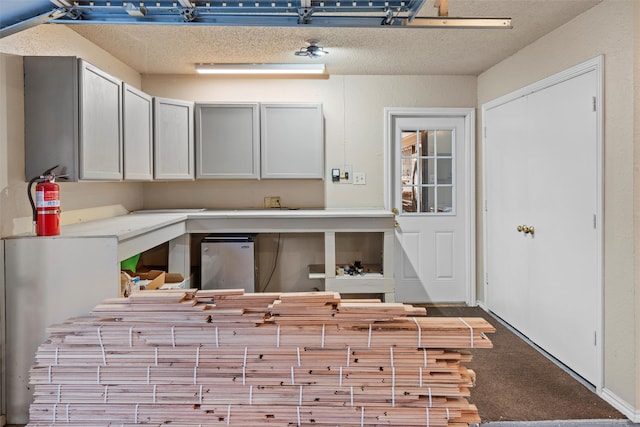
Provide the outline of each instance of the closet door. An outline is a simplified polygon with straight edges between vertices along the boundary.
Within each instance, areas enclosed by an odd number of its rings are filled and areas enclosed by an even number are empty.
[[[529,165],[530,187],[528,193],[531,214],[530,225],[535,226],[535,232],[531,240],[529,283],[529,294],[532,319],[529,334],[532,340],[568,365],[579,374],[592,382],[597,370],[594,363],[597,359],[596,346],[597,278],[597,233],[595,221],[597,202],[596,112],[593,107],[595,92],[595,72],[591,72],[530,95],[529,117],[535,128],[530,135],[533,163]]]
[[[588,381],[597,385],[599,374],[599,329],[601,302],[598,293],[600,288],[597,220],[598,204],[598,161],[597,113],[594,107],[597,88],[597,73],[593,69],[485,110],[486,137],[485,142],[487,295],[489,308],[495,313]]]
[[[530,132],[530,124],[527,113],[528,98],[520,98],[508,104],[504,104],[486,112],[484,120],[487,132],[485,151],[486,189],[486,242],[488,254],[487,262],[489,302],[491,310],[523,333],[529,330],[530,321],[529,288],[528,280],[530,264],[529,255],[531,239],[517,228],[526,224],[530,210],[529,187],[532,182],[529,178],[529,166],[531,145],[528,136]]]

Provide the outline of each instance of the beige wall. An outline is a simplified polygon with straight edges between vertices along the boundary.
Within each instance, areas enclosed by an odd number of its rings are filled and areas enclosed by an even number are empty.
[[[27,186],[24,174],[24,134],[23,79],[22,56],[33,55],[72,55],[81,57],[134,86],[140,87],[141,77],[137,72],[67,28],[59,25],[43,25],[0,39],[0,237],[31,231],[31,210],[27,200],[26,190]],[[141,208],[143,201],[143,184],[117,183],[61,183],[62,222],[66,223],[97,218],[102,216]]]
[[[168,76],[144,75],[143,90],[154,95],[203,102],[319,102],[323,104],[325,123],[325,170],[328,177],[332,167],[341,169],[346,165],[352,166],[354,172],[365,172],[367,185],[335,184],[330,179],[303,181],[270,180],[254,181],[205,181],[178,183],[145,183],[145,208],[176,207],[187,205],[191,207],[261,207],[265,196],[280,195],[284,206],[295,207],[363,208],[384,206],[384,158],[384,107],[474,107],[476,100],[476,78],[472,76],[334,76],[321,79],[229,79],[200,76]]]
[[[476,78],[472,76],[335,76],[321,79],[228,79],[200,76],[168,76],[144,75],[143,90],[153,95],[204,102],[322,102],[325,121],[325,154],[327,177],[331,169],[351,165],[353,171],[366,173],[366,185],[334,184],[329,180],[211,180],[167,183],[157,182],[144,184],[144,207],[149,209],[189,207],[222,208],[262,208],[264,196],[280,196],[283,206],[296,208],[327,207],[331,208],[372,207],[384,207],[384,107],[474,107],[476,100]],[[322,263],[324,243],[322,236],[286,235],[281,238],[281,257],[269,291],[298,291],[322,289],[322,281],[307,279],[307,263]],[[371,249],[365,254],[354,251],[338,254],[337,261],[351,263],[357,259],[378,263],[382,240],[381,236],[359,246]],[[259,239],[260,263],[260,283],[264,284],[272,265],[273,235]],[[349,246],[344,241],[339,247]]]
[[[634,36],[634,17],[638,17],[638,3],[634,0],[606,0],[567,24],[540,39],[478,76],[478,106],[493,99],[599,55],[604,54],[605,94],[604,164],[605,224],[604,308],[605,328],[605,389],[632,405],[638,402],[638,327],[636,314],[640,308],[633,298],[638,291],[636,272],[639,229],[634,227],[634,201],[639,196],[635,187],[639,184],[634,169],[639,155],[635,149],[640,140],[634,140]],[[483,277],[482,250],[482,239],[479,238],[478,278]],[[482,170],[478,167],[478,200],[482,200]],[[482,224],[482,212],[478,210],[478,224]],[[478,294],[483,299],[483,288],[479,285]],[[638,116],[635,112],[636,132]]]

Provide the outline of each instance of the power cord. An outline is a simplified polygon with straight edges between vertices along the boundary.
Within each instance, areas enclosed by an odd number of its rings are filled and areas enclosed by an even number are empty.
[[[280,249],[281,233],[278,233],[278,237],[277,241],[275,257],[274,256],[273,266],[265,285],[260,289],[260,292],[265,292],[268,287],[269,286],[274,273],[277,266],[277,262],[279,255]]]

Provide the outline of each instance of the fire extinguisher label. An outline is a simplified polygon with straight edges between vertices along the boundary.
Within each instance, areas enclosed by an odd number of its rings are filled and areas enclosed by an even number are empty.
[[[46,192],[42,191],[36,191],[36,208],[56,207],[60,207],[59,191],[50,191]]]

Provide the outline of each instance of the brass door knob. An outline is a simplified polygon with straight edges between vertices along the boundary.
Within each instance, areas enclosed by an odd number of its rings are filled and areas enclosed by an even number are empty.
[[[394,215],[398,215],[399,213],[398,209],[394,207],[393,209],[392,207],[392,212]]]
[[[523,232],[526,234],[534,234],[535,230],[534,226],[520,225],[517,226],[517,231],[519,232]]]

